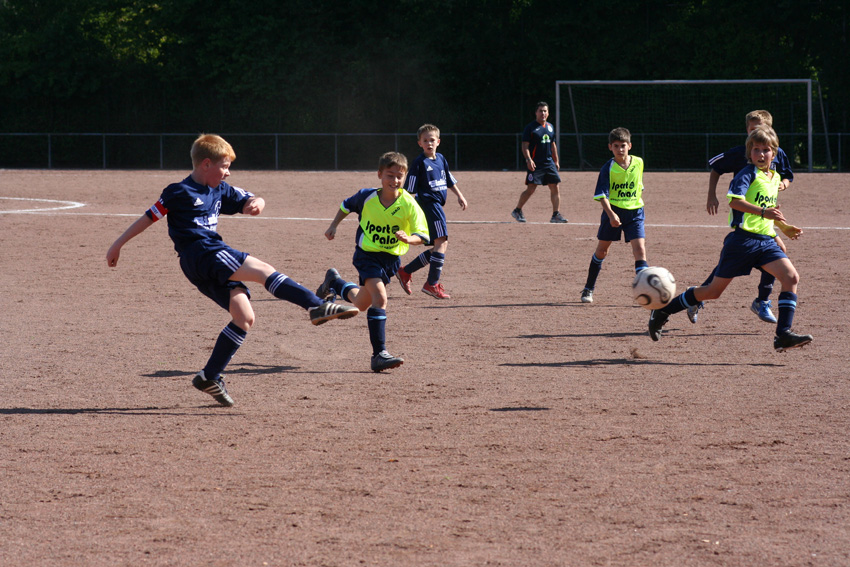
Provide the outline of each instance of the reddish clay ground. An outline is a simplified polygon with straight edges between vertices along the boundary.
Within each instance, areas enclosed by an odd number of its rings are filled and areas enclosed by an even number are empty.
[[[568,225],[549,225],[548,191],[538,192],[526,207],[527,226],[512,222],[509,215],[519,193],[521,173],[458,173],[470,210],[448,206],[451,238],[443,282],[454,298],[443,303],[418,292],[425,272],[415,273],[413,297],[390,287],[389,349],[407,360],[402,368],[381,374],[371,374],[365,316],[313,328],[302,311],[253,286],[257,323],[231,365],[227,381],[237,407],[223,409],[190,386],[191,375],[202,366],[228,316],[184,281],[162,222],[126,246],[117,269],[107,269],[104,254],[112,241],[183,172],[4,171],[0,177],[0,230],[3,238],[0,445],[0,560],[3,565],[294,565],[299,566],[590,565],[845,566],[850,564],[850,397],[846,325],[850,263],[847,175],[801,174],[781,201],[789,220],[806,230],[788,249],[802,277],[795,328],[816,338],[807,348],[778,355],[772,349],[773,328],[749,313],[758,277],[737,280],[722,298],[704,308],[695,327],[681,314],[671,319],[661,343],[646,336],[647,311],[630,304],[631,248],[616,244],[604,266],[592,306],[579,303],[600,212],[591,198],[596,174],[565,172],[563,194]],[[267,261],[313,289],[331,265],[350,279],[355,219],[347,219],[333,243],[322,236],[341,199],[377,181],[374,173],[236,172],[230,180],[267,198],[262,218],[224,218],[220,229],[229,243]],[[700,283],[716,262],[725,230],[724,219],[704,214],[707,173],[646,174],[649,262],[669,268],[683,287]],[[82,201],[84,207],[53,212],[11,213],[58,205],[22,199]]]

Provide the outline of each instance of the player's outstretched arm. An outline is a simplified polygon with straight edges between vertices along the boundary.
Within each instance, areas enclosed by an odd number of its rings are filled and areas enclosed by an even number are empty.
[[[124,244],[151,226],[154,222],[145,213],[139,218],[110,246],[106,256],[108,266],[113,267],[117,265],[121,249]]]
[[[796,240],[804,232],[801,228],[791,225],[785,223],[785,222],[776,220],[778,221],[774,221],[774,226],[780,229],[789,239]]]

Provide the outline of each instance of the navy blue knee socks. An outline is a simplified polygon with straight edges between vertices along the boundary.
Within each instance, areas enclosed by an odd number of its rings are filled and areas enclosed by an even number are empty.
[[[593,290],[595,287],[596,281],[601,270],[602,264],[604,262],[604,258],[600,259],[596,257],[595,252],[592,256],[590,264],[588,270],[588,274],[585,286],[586,289]]]
[[[670,314],[674,314],[696,305],[699,303],[695,297],[695,287],[691,287],[679,295],[672,300],[665,306],[658,310],[663,313]]]
[[[770,295],[772,292],[775,280],[775,277],[766,271],[760,269],[761,273],[761,276],[758,288],[758,300],[763,302],[768,300]]]
[[[416,257],[403,268],[406,273],[411,274],[420,269],[431,262],[432,252],[431,248],[423,252]]]
[[[265,283],[265,288],[278,299],[288,301],[307,309],[321,305],[322,301],[315,293],[305,288],[300,284],[285,275],[275,271],[273,274],[268,277]]]
[[[778,314],[776,331],[777,335],[785,332],[791,329],[797,305],[797,296],[795,293],[783,291],[778,295]]]
[[[409,263],[403,267],[404,271],[411,274],[429,264],[429,274],[427,280],[428,284],[433,285],[439,282],[444,264],[445,260],[445,254],[436,252],[430,249],[420,254]]]
[[[386,311],[387,310],[371,307],[367,311],[367,323],[369,331],[370,339],[373,351],[373,356],[384,350],[385,350]]]
[[[219,377],[243,342],[246,337],[247,332],[239,327],[231,321],[221,332],[217,340],[212,353],[204,369],[204,373],[207,379],[213,379]]]
[[[428,285],[434,285],[439,282],[444,264],[445,258],[444,254],[431,251],[430,259],[429,274],[427,281]]]

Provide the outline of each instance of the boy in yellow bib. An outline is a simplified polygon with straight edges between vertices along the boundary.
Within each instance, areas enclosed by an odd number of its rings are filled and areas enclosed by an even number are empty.
[[[421,245],[429,242],[430,238],[426,216],[413,196],[402,188],[408,168],[406,156],[396,152],[388,152],[380,157],[378,172],[382,187],[362,189],[343,201],[325,235],[328,240],[334,240],[339,223],[352,212],[358,213],[359,219],[353,263],[359,274],[359,285],[343,280],[335,268],[328,269],[324,281],[315,294],[322,298],[336,294],[367,312],[367,321],[372,348],[371,369],[376,372],[398,367],[404,362],[402,358],[390,355],[385,348],[387,295],[386,287],[401,266],[400,259],[408,250],[410,245]]]
[[[614,156],[600,169],[594,197],[601,204],[603,211],[597,236],[598,242],[596,250],[592,257],[585,286],[581,294],[581,303],[592,303],[596,281],[611,244],[624,236],[626,243],[631,243],[635,261],[636,274],[649,266],[646,260],[644,203],[642,198],[643,184],[642,179],[644,164],[642,158],[628,154],[631,148],[630,133],[628,129],[620,127],[610,131],[608,147]]]
[[[655,341],[659,340],[663,326],[671,314],[687,309],[703,301],[719,298],[733,278],[749,274],[753,268],[760,268],[773,275],[781,282],[782,290],[778,297],[778,313],[774,349],[779,352],[809,344],[813,339],[811,335],[795,334],[791,329],[797,306],[798,273],[786,254],[775,240],[777,226],[788,238],[797,239],[803,230],[788,224],[777,203],[777,198],[781,182],[780,175],[770,167],[779,147],[778,137],[772,127],[758,126],[748,135],[746,147],[749,164],[737,174],[731,183],[727,195],[730,206],[730,226],[734,229],[726,236],[714,277],[706,285],[690,288],[659,310],[653,310],[648,324],[650,337]]]

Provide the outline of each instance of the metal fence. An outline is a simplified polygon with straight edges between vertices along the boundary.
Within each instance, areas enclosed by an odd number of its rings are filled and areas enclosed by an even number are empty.
[[[189,165],[189,149],[197,133],[0,133],[0,168],[63,169],[184,169]],[[368,170],[376,168],[379,155],[390,150],[399,151],[412,158],[420,153],[415,133],[310,133],[300,134],[278,133],[222,133],[236,149],[239,169],[274,170]],[[633,136],[633,153],[644,158],[650,171],[706,171],[708,158],[742,142],[741,132],[729,133],[640,133]],[[522,136],[518,133],[442,133],[439,151],[447,157],[455,170],[495,170],[518,171],[525,168],[520,151]],[[562,170],[596,170],[611,156],[607,149],[607,132],[561,135],[560,157]],[[850,172],[850,133],[818,134],[813,140],[814,171]],[[779,133],[781,144],[798,171],[809,170],[806,134]]]

